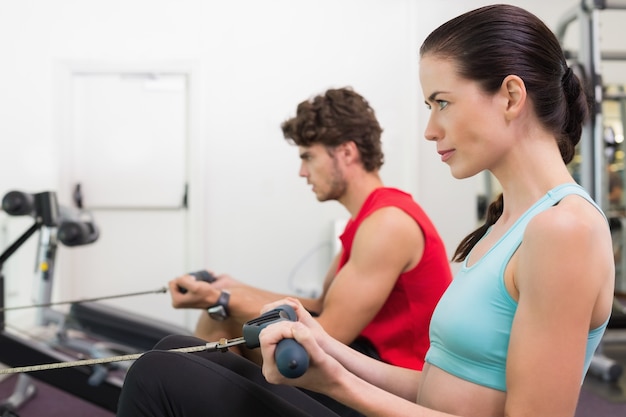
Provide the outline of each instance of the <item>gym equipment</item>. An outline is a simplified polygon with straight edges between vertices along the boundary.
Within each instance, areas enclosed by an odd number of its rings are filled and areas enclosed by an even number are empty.
[[[275,358],[279,371],[285,376],[289,378],[296,378],[304,374],[308,368],[309,362],[308,355],[302,346],[293,339],[283,339],[278,343],[275,353]],[[230,341],[232,346],[244,343],[250,349],[260,347],[259,336],[261,330],[271,323],[288,320],[291,321],[297,321],[297,316],[293,308],[287,305],[282,305],[273,310],[265,313],[259,317],[251,320],[243,325],[243,337],[238,338]]]
[[[36,308],[45,307],[49,307],[59,305],[63,305],[84,303],[107,300],[118,298],[123,298],[140,295],[163,293],[167,293],[167,287],[158,288],[160,289],[128,293],[120,294],[90,298],[87,298],[69,301],[60,301],[41,303],[37,303],[19,306],[0,307],[0,311],[5,311]]]
[[[215,342],[210,342],[203,345],[174,349],[170,351],[189,353],[203,351],[227,351],[229,347],[244,344],[251,349],[260,347],[259,335],[261,331],[270,324],[282,321],[297,321],[297,315],[290,305],[281,305],[245,323],[242,330],[244,336],[229,340],[225,339]],[[308,354],[300,344],[293,339],[283,339],[277,345],[275,352],[275,358],[278,370],[287,378],[296,378],[303,375],[308,368],[309,362]],[[25,366],[0,370],[0,374],[10,374],[24,372],[31,372],[114,362],[136,360],[145,353],[138,353],[107,358],[91,359],[69,362],[63,362]]]
[[[612,383],[618,380],[622,376],[624,369],[617,361],[604,354],[604,346],[608,343],[626,343],[626,336],[611,332],[615,329],[622,329],[626,328],[626,308],[615,298],[611,318],[607,327],[607,331],[600,345],[592,358],[588,373],[608,383]]]
[[[36,232],[40,230],[40,245],[38,253],[38,266],[42,275],[43,284],[41,288],[43,298],[50,297],[51,292],[50,281],[50,275],[54,265],[54,258],[56,251],[56,236],[55,232],[59,221],[59,210],[55,192],[44,192],[32,195],[11,190],[2,200],[2,207],[9,215],[31,215],[34,219],[34,224],[28,229],[11,245],[0,255],[0,299],[1,307],[4,307],[4,278],[2,270],[4,263],[12,254]],[[0,330],[4,330],[5,317],[4,311],[0,311]],[[40,321],[44,321],[43,317],[39,317]]]
[[[8,214],[14,216],[28,215],[33,217],[35,223],[0,255],[0,362],[9,366],[20,366],[36,363],[74,360],[78,357],[99,358],[122,354],[129,354],[149,349],[165,336],[172,334],[192,334],[189,330],[101,304],[84,300],[74,301],[68,315],[54,310],[50,306],[63,303],[51,303],[56,250],[59,242],[67,246],[78,246],[96,242],[99,231],[87,212],[58,206],[55,192],[31,194],[12,190],[2,199],[2,208]],[[37,273],[39,280],[38,303],[27,307],[38,307],[36,325],[49,329],[53,323],[57,326],[53,337],[45,340],[18,335],[5,329],[5,311],[13,308],[4,308],[4,277],[1,271],[5,261],[38,231],[39,235],[37,255]],[[109,366],[97,365],[93,367],[81,366],[48,372],[38,372],[31,375],[36,378],[94,404],[115,412],[124,376],[129,364],[120,362]],[[35,388],[28,374],[20,373],[13,395],[6,399],[0,399],[0,411],[14,411],[35,395]],[[166,292],[164,289],[144,293]],[[115,297],[99,297],[98,300]]]
[[[555,31],[558,38],[563,46],[566,30],[572,22],[577,22],[580,42],[578,51],[564,50],[566,57],[571,63],[572,68],[586,85],[586,91],[593,104],[590,120],[584,127],[580,144],[580,155],[581,159],[579,183],[585,188],[606,213],[608,208],[608,183],[607,178],[605,128],[603,121],[602,106],[605,90],[602,77],[601,62],[611,60],[626,60],[626,51],[603,52],[601,48],[600,29],[600,13],[609,10],[626,10],[626,0],[581,0],[563,15]],[[615,297],[613,312],[604,337],[591,362],[589,373],[611,383],[617,381],[623,373],[621,364],[603,354],[603,346],[612,330],[626,328],[626,311]],[[608,214],[612,232],[626,230],[623,226],[624,218],[613,218]],[[618,264],[615,271],[625,273],[626,269]],[[626,250],[623,244],[622,251]]]
[[[2,207],[8,215],[31,215],[34,219],[34,224],[0,255],[0,305],[4,308],[4,276],[2,270],[5,261],[36,232],[40,231],[38,258],[38,270],[41,274],[42,282],[40,297],[45,299],[51,295],[51,280],[56,250],[56,230],[59,220],[59,211],[55,192],[44,192],[36,194],[30,194],[17,191],[11,191],[3,197]],[[27,341],[19,342],[17,338],[5,331],[5,310],[0,310],[0,361],[7,364],[19,363],[23,354],[32,354],[36,356],[41,347]],[[20,374],[14,394],[0,403],[2,409],[14,411],[35,394],[35,388],[27,376]],[[37,322],[42,323],[48,320],[45,310],[39,310]],[[74,379],[67,376],[68,382]],[[47,345],[46,350],[52,351]]]
[[[58,227],[57,235],[60,242],[69,247],[79,246],[95,242],[99,236],[99,231],[90,214],[84,211],[78,211],[60,207],[61,216],[63,220]]]
[[[10,215],[18,216],[27,215],[34,217],[34,224],[7,249],[0,257],[0,362],[15,367],[3,370],[2,373],[20,373],[14,394],[0,403],[0,412],[13,412],[35,395],[36,390],[27,372],[32,371],[34,377],[111,411],[115,412],[125,373],[131,361],[150,349],[165,336],[173,334],[192,334],[188,330],[143,316],[107,306],[97,302],[104,299],[167,292],[166,286],[157,290],[65,302],[51,302],[55,258],[58,241],[67,246],[78,246],[96,242],[99,233],[93,219],[84,212],[58,206],[54,192],[32,194],[12,190],[3,198],[2,207]],[[30,306],[4,307],[4,278],[1,273],[3,263],[31,236],[38,231],[40,235],[37,259],[41,285],[37,303]],[[41,326],[58,325],[55,335],[50,341],[24,339],[5,330],[5,310],[38,307],[37,324]],[[258,347],[258,333],[269,323],[280,320],[296,320],[295,312],[288,306],[283,306],[245,324],[244,337],[227,341],[215,342],[206,346],[186,348],[188,352],[208,349],[219,350],[245,343],[248,348]],[[301,375],[308,367],[308,356],[302,347],[292,339],[285,339],[277,345],[276,358],[279,369],[285,376],[293,378]],[[212,282],[216,279],[205,270],[189,273],[202,281]],[[61,304],[71,304],[69,314],[63,314],[48,307]],[[49,363],[49,365],[29,365],[33,363]],[[76,361],[77,357],[91,358]]]
[[[189,275],[195,276],[196,280],[203,281],[210,283],[214,282],[217,278],[208,272],[209,271],[204,270],[200,270],[202,271],[198,271],[189,273]],[[178,287],[179,291],[183,294],[187,292],[187,289],[179,285]]]

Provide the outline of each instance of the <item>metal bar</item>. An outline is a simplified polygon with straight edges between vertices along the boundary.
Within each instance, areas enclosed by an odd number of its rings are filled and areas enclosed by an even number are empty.
[[[606,158],[604,152],[604,129],[602,109],[603,90],[601,69],[600,26],[600,10],[597,9],[590,12],[589,26],[590,30],[589,32],[591,68],[591,80],[594,86],[594,99],[596,103],[595,114],[594,132],[593,136],[594,140],[594,187],[595,201],[600,203],[600,206],[606,211],[608,207],[608,184],[606,176]]]
[[[604,101],[622,101],[626,100],[626,92],[620,92],[618,93],[605,94],[604,96]],[[622,118],[622,119],[626,124],[626,119]]]
[[[569,24],[576,20],[578,18],[578,14],[580,9],[579,5],[572,7],[563,14],[561,18],[557,23],[555,32],[560,42],[562,43],[565,36],[565,33]]]
[[[593,0],[593,7],[597,9],[626,9],[626,0]]]
[[[179,206],[120,206],[86,206],[85,209],[92,211],[107,211],[111,212],[128,211],[167,211],[169,212],[185,210],[187,208],[179,204]]]
[[[601,51],[600,55],[602,61],[626,61],[626,51]],[[567,58],[576,60],[578,57],[578,51],[566,50],[564,52]]]
[[[0,255],[0,268],[4,263],[21,245],[41,227],[41,223],[39,219],[36,219],[36,222]]]

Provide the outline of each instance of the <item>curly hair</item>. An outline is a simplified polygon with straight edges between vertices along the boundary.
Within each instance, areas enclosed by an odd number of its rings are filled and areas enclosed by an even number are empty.
[[[316,144],[321,144],[330,150],[344,143],[352,141],[357,146],[364,169],[369,172],[379,169],[384,161],[381,143],[381,136],[382,130],[376,118],[374,111],[363,97],[355,92],[349,87],[330,89],[324,93],[302,102],[297,107],[296,116],[283,122],[281,126],[284,136],[290,143],[306,147]]]

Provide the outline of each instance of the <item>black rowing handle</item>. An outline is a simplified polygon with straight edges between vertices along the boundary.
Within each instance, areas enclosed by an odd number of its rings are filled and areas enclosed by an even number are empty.
[[[195,280],[204,281],[210,283],[214,282],[217,278],[206,270],[199,270],[201,271],[192,272],[188,274],[193,276],[197,279]],[[178,284],[178,288],[180,292],[184,294],[187,293],[187,289],[179,285]]]
[[[303,375],[309,367],[309,356],[305,349],[295,339],[287,338],[282,340],[276,345],[275,356],[275,360],[280,373],[284,376],[290,378],[297,378]],[[297,315],[292,307],[288,305],[281,305],[274,309],[265,313],[259,317],[246,322],[243,326],[243,336],[247,347],[251,349],[260,347],[259,334],[269,324],[280,321],[297,321]]]

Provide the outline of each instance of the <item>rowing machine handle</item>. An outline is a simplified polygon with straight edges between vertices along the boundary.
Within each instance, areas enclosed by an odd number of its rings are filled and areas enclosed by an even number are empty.
[[[197,281],[204,281],[208,283],[213,283],[216,279],[216,277],[207,271],[205,270],[199,270],[201,271],[191,272],[188,274],[191,275],[195,277]],[[179,285],[178,288],[180,292],[184,294],[187,293],[187,289]]]
[[[309,367],[309,357],[307,352],[298,342],[293,339],[283,339],[277,345],[274,356],[278,368],[281,374],[288,378],[297,378],[303,375]],[[246,342],[246,347],[251,348],[257,348],[260,346],[259,337],[261,330],[271,323],[288,320],[291,321],[297,321],[297,316],[293,308],[288,305],[281,305],[274,309],[267,312],[260,316],[245,323],[243,327],[243,336]]]
[[[308,368],[309,362],[309,357],[307,352],[298,342],[293,339],[283,339],[278,344],[275,351],[275,360],[280,373],[287,378],[297,378],[303,375]]]

